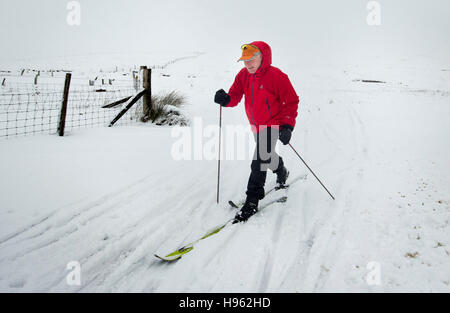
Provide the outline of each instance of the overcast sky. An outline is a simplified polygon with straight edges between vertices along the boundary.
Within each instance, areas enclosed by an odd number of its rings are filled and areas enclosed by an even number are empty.
[[[265,40],[288,55],[294,47],[307,51],[342,49],[384,49],[387,44],[400,53],[437,53],[450,56],[450,0],[386,0],[378,1],[381,6],[381,26],[369,26],[366,21],[368,13],[366,6],[369,1],[361,0],[317,0],[303,1],[269,0],[265,1],[219,0],[80,0],[81,10],[81,26],[69,26],[66,21],[68,11],[66,7],[69,0],[0,0],[0,27],[1,59],[113,53],[143,53],[155,51],[234,51],[243,43],[255,40]]]

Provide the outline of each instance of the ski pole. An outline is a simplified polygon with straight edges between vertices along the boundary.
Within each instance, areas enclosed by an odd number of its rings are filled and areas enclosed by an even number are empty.
[[[319,182],[322,186],[328,193],[332,198],[334,201],[335,199],[334,197],[323,184],[320,180],[311,169],[306,163],[296,150],[293,147],[289,142],[289,145],[296,154],[314,176]]]
[[[217,187],[217,203],[219,203],[219,196],[220,178],[220,166],[221,148],[221,135],[222,117],[222,106],[220,106],[220,110],[219,125],[219,141],[218,164],[218,168]]]

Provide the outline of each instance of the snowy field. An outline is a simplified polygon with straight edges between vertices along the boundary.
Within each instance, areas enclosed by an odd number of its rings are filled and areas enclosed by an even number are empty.
[[[70,124],[64,137],[49,133],[0,139],[0,292],[421,292],[450,292],[450,26],[448,1],[407,0],[381,1],[382,17],[379,27],[366,24],[367,1],[349,0],[344,7],[340,1],[271,1],[249,2],[231,1],[118,1],[113,5],[107,0],[83,1],[81,26],[66,26],[66,2],[51,0],[0,3],[0,38],[3,44],[0,59],[0,94],[25,83],[33,87],[35,72],[25,72],[26,82],[21,75],[23,69],[43,70],[37,82],[59,89],[51,104],[57,116],[64,79],[62,72],[51,78],[51,70],[71,70],[73,84],[89,89],[88,81],[105,79],[108,90],[122,89],[111,100],[136,90],[130,75],[142,65],[153,66],[152,93],[158,95],[176,90],[187,98],[180,110],[192,121],[189,127],[177,128],[138,123],[86,128]],[[237,62],[240,45],[255,40],[264,40],[272,46],[273,64],[287,74],[300,97],[299,114],[291,143],[336,198],[334,202],[288,146],[278,146],[292,177],[307,176],[290,187],[287,202],[270,205],[243,224],[229,225],[219,233],[197,243],[193,250],[174,263],[163,263],[153,255],[165,255],[203,236],[207,231],[235,216],[236,211],[226,202],[243,200],[250,170],[251,158],[223,158],[221,163],[220,202],[216,203],[217,163],[216,150],[219,107],[213,100],[217,89],[228,90],[243,65]],[[248,122],[242,102],[237,108],[223,108],[223,156],[234,155],[233,145],[226,143],[236,133],[248,138]],[[182,159],[177,153],[182,131],[191,136],[192,148]],[[73,284],[73,265],[79,264],[80,283]],[[251,156],[254,143],[236,144]],[[0,98],[0,113],[7,109],[10,98]],[[276,176],[269,172],[266,187],[274,186]],[[111,98],[102,98],[95,103],[105,105]],[[80,115],[76,108],[70,115]]]
[[[221,204],[215,204],[217,160],[174,160],[171,148],[176,141],[171,128],[143,125],[73,130],[63,138],[52,135],[39,135],[1,141],[0,224],[0,290],[15,292],[41,291],[86,292],[94,291],[199,292],[311,292],[346,291],[357,292],[450,291],[450,247],[449,156],[450,72],[441,66],[418,59],[396,64],[395,70],[383,61],[370,68],[290,64],[280,65],[289,75],[301,97],[300,112],[292,143],[336,197],[334,202],[311,175],[290,187],[288,203],[272,205],[246,223],[227,227],[221,233],[198,243],[194,250],[175,263],[161,263],[153,254],[166,254],[204,234],[208,230],[234,216],[235,212],[226,203],[230,198],[237,201],[243,199],[249,172],[250,159],[222,161]],[[198,57],[180,61],[164,69],[171,77],[155,75],[155,93],[175,87],[188,97],[185,113],[204,126],[218,123],[218,107],[212,100],[215,90],[229,86],[240,65],[229,62],[218,66],[215,55],[205,54]],[[306,168],[286,146],[279,149],[293,177],[307,174]],[[237,108],[224,110],[224,125],[248,125],[241,105]],[[70,286],[66,284],[67,264],[75,260],[81,264],[81,286]],[[369,279],[374,268],[380,273],[379,281]],[[363,83],[363,79],[377,79],[386,83]],[[267,185],[273,185],[275,177],[269,173]],[[203,143],[212,140],[203,136]]]

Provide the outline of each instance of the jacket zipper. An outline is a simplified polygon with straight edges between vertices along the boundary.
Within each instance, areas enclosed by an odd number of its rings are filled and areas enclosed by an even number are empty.
[[[268,101],[268,99],[266,99],[266,103],[271,119],[273,116],[272,115]]]
[[[253,74],[252,89],[252,93],[251,108],[251,115],[253,123],[255,126],[256,128],[256,124],[254,120],[253,113],[253,108],[254,92],[254,82],[255,74]]]

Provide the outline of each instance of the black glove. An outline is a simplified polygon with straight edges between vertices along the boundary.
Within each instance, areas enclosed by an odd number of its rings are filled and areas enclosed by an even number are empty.
[[[290,125],[282,125],[280,128],[279,138],[281,142],[285,145],[287,145],[289,142],[290,141],[293,129],[294,128]]]
[[[229,95],[222,89],[220,90],[218,90],[215,95],[214,101],[222,106],[227,106],[231,99]]]

